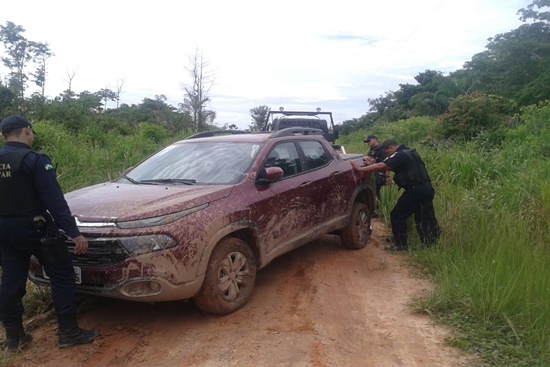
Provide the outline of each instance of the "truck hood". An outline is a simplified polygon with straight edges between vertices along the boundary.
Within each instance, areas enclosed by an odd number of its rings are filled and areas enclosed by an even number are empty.
[[[80,222],[115,222],[135,220],[156,217],[185,210],[215,201],[228,196],[233,189],[233,185],[199,186],[153,185],[140,185],[124,183],[109,182],[88,187],[67,193],[65,196],[73,215],[77,217]]]

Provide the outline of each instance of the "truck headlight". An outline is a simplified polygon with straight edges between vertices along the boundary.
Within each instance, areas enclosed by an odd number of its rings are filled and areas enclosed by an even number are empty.
[[[170,248],[176,246],[177,242],[171,237],[167,235],[161,234],[156,235],[149,235],[130,237],[123,237],[118,239],[119,242],[125,250],[129,253],[133,255],[139,255],[143,254],[162,250]]]
[[[143,219],[133,221],[119,222],[115,224],[122,229],[130,229],[148,227],[154,226],[165,225],[175,221],[184,217],[191,214],[204,209],[208,207],[208,203],[199,206],[182,211],[169,214],[161,216]]]

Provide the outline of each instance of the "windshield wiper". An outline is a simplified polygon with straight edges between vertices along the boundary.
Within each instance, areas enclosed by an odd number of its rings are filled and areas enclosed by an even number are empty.
[[[122,176],[122,177],[127,180],[134,184],[140,184],[140,182],[133,179],[125,175]]]
[[[197,183],[195,179],[178,179],[174,178],[172,179],[155,179],[143,180],[139,181],[139,183],[144,184],[151,184],[160,183],[158,184],[167,183],[180,183],[188,185],[192,185]]]

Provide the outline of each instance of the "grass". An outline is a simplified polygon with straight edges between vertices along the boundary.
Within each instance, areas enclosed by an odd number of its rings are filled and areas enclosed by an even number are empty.
[[[454,332],[448,343],[477,355],[481,366],[522,366],[537,367],[550,366],[550,147],[549,106],[525,109],[520,127],[505,130],[500,145],[488,144],[485,136],[469,142],[458,143],[434,139],[431,135],[436,130],[435,121],[427,119],[378,126],[373,131],[361,132],[345,137],[344,145],[348,151],[365,152],[369,149],[361,142],[366,134],[375,134],[383,140],[393,138],[419,151],[429,171],[436,190],[435,206],[437,216],[443,231],[439,244],[431,249],[422,249],[411,222],[409,228],[412,247],[418,250],[411,252],[411,260],[434,282],[435,290],[425,298],[414,300],[414,309],[431,314],[439,322],[452,326]],[[400,194],[395,187],[384,187],[380,206],[382,217],[389,221],[389,213]]]
[[[444,233],[439,246],[431,250],[414,253],[415,258],[434,280],[437,289],[421,304],[420,309],[426,309],[439,320],[454,327],[456,333],[450,343],[479,355],[484,366],[548,366],[550,362],[550,205],[548,201],[550,162],[510,153],[519,149],[513,146],[503,146],[501,151],[476,149],[467,145],[441,152],[433,152],[428,168],[436,172],[436,210]]]

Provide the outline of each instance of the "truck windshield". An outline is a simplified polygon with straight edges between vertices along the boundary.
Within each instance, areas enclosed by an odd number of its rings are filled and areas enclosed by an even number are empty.
[[[135,184],[162,184],[185,185],[193,184],[200,185],[233,184],[240,182],[245,178],[259,150],[260,146],[254,143],[206,142],[187,142],[174,144],[156,153],[128,172],[123,178]]]

